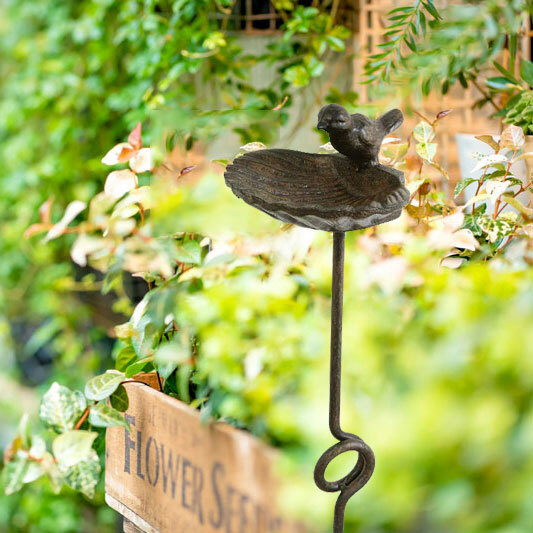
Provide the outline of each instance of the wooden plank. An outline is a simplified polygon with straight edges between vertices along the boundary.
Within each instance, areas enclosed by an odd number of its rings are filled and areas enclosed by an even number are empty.
[[[145,533],[142,529],[138,528],[134,523],[125,518],[124,517],[123,524],[123,533]]]
[[[142,532],[153,533],[211,533],[223,531],[227,533],[293,533],[306,531],[303,527],[282,518],[276,510],[275,499],[277,483],[273,473],[274,451],[249,434],[222,423],[202,424],[199,413],[181,402],[141,384],[129,383],[127,387],[130,405],[126,414],[132,426],[131,434],[121,428],[109,428],[106,440],[106,502]]]

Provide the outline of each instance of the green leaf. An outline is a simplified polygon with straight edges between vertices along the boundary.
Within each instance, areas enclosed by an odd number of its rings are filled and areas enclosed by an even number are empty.
[[[18,430],[18,434],[21,438],[22,448],[26,449],[30,448],[31,444],[32,427],[29,420],[29,416],[26,412],[22,417],[19,423]]]
[[[190,344],[186,342],[186,339],[182,342],[173,339],[171,342],[163,344],[158,348],[155,354],[155,362],[160,373],[166,380],[174,370],[180,365],[190,362],[191,354],[191,349]]]
[[[433,0],[429,0],[429,1],[423,3],[428,12],[437,20],[441,19],[441,17],[434,5],[432,1]]]
[[[512,90],[513,86],[513,82],[509,78],[503,77],[491,77],[486,80],[486,83],[490,88],[498,90]]]
[[[520,74],[522,78],[528,85],[533,87],[533,62],[526,59],[522,59],[520,67]]]
[[[52,444],[52,451],[61,468],[67,468],[86,458],[92,448],[92,444],[98,435],[97,433],[83,430],[72,430],[64,433],[55,438]]]
[[[506,78],[510,79],[515,84],[519,85],[519,80],[515,78],[509,70],[504,67],[499,63],[495,61],[496,62],[493,62],[494,67]]]
[[[100,401],[110,396],[118,387],[124,379],[124,375],[110,372],[106,372],[106,373],[96,376],[88,381],[85,387],[85,396],[90,400]]]
[[[424,143],[417,143],[415,148],[418,155],[423,159],[427,161],[432,162],[437,150],[437,143],[428,143],[422,142]]]
[[[126,378],[130,378],[136,374],[143,371],[147,365],[151,364],[153,360],[153,356],[150,356],[133,363],[126,369],[125,374]]]
[[[499,150],[499,146],[498,144],[492,135],[479,135],[475,137],[475,138],[481,141],[490,146],[493,150],[497,151]]]
[[[527,207],[523,204],[518,199],[513,196],[507,195],[502,195],[502,199],[508,204],[514,208],[523,215],[526,219],[530,220],[533,219],[533,209]]]
[[[62,468],[62,472],[66,483],[73,489],[82,493],[89,498],[94,498],[95,489],[100,477],[101,468],[98,456],[94,449],[90,449],[88,454],[82,460],[71,466],[66,468]]]
[[[103,403],[99,403],[91,407],[89,417],[90,424],[97,427],[108,427],[121,426],[129,430],[131,429],[128,423],[119,411]]]
[[[18,491],[24,485],[24,478],[28,470],[29,462],[26,454],[19,452],[13,459],[6,464],[3,470],[3,482],[5,494],[9,495]]]
[[[51,483],[53,491],[57,494],[59,493],[64,482],[64,476],[59,468],[57,463],[51,453],[46,452],[41,460],[41,464]]]
[[[119,371],[123,372],[137,357],[136,353],[133,346],[127,346],[121,349],[116,358],[115,367]]]
[[[421,143],[429,143],[433,138],[435,134],[433,129],[426,121],[422,121],[416,125],[413,131],[413,135],[416,140]]]
[[[180,262],[192,264],[201,264],[201,249],[200,244],[196,241],[192,240],[185,243],[178,247],[178,249],[176,257]]]
[[[117,411],[124,412],[128,409],[129,405],[129,399],[125,387],[121,384],[114,393],[110,396],[110,400],[111,406],[117,410]]]
[[[303,87],[309,84],[310,78],[309,74],[303,65],[295,65],[286,69],[283,76],[284,80],[290,83],[296,87]]]
[[[72,391],[66,387],[54,382],[50,388],[43,397],[40,408],[40,417],[43,423],[47,426],[58,432],[63,432],[73,428],[83,412],[86,406],[85,400],[82,394],[78,391]]]
[[[28,460],[28,464],[26,472],[23,478],[23,482],[24,484],[33,482],[39,478],[44,474],[44,470],[40,462],[35,461],[31,460]]]
[[[460,180],[456,185],[454,192],[454,197],[456,197],[460,195],[464,190],[467,187],[471,184],[478,181],[477,179],[473,178],[465,178],[467,179]]]
[[[326,40],[329,45],[331,49],[337,52],[343,52],[345,49],[345,44],[343,40],[339,38],[332,35],[328,35],[327,37],[326,35]]]

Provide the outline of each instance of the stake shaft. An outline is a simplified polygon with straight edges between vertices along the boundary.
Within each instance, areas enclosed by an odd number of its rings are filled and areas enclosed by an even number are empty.
[[[339,442],[324,452],[317,463],[314,474],[315,482],[320,489],[327,492],[341,492],[335,505],[333,533],[343,533],[345,508],[349,499],[369,481],[374,469],[375,461],[373,452],[359,436],[342,431],[340,424],[341,371],[344,267],[345,241],[345,234],[341,232],[333,232],[332,288],[330,374],[330,402],[329,425],[331,433]],[[348,475],[336,481],[326,481],[325,476],[325,471],[329,463],[336,457],[347,451],[357,451],[359,455],[357,462]]]
[[[345,233],[335,232],[333,236],[332,273],[332,297],[331,320],[330,368],[330,414],[329,423],[331,434],[339,440],[345,439],[348,435],[340,428],[340,409],[342,342],[343,304],[344,268],[345,244]]]

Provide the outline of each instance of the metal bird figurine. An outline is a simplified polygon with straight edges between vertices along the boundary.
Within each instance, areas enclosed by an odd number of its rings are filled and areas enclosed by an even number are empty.
[[[348,500],[369,481],[374,469],[375,459],[372,450],[360,437],[342,430],[340,420],[343,285],[345,232],[374,226],[397,218],[410,198],[402,172],[379,164],[378,153],[384,137],[402,124],[403,116],[399,110],[392,110],[373,121],[360,113],[351,115],[340,105],[333,104],[323,107],[319,114],[318,128],[327,131],[332,145],[340,153],[323,155],[280,149],[262,150],[244,154],[227,167],[225,174],[226,183],[239,198],[279,220],[314,229],[333,232],[333,265],[332,288],[329,428],[338,442],[325,451],[316,464],[314,475],[315,482],[320,489],[327,492],[340,492],[335,507],[333,533],[342,533],[344,529],[344,512]],[[325,480],[325,469],[336,456],[348,451],[358,451],[358,461],[347,475],[336,481]]]
[[[361,114],[350,115],[341,105],[331,104],[322,108],[319,114],[318,128],[328,132],[332,144],[339,154],[313,154],[283,149],[261,150],[244,154],[227,167],[225,174],[226,183],[239,198],[279,220],[318,230],[345,232],[374,226],[397,218],[409,200],[409,192],[404,185],[403,172],[379,164],[378,155],[381,144],[386,135],[401,125],[404,115],[398,110],[392,110],[374,121]]]

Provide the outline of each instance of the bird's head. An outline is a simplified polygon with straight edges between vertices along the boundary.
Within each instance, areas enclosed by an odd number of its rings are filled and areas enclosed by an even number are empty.
[[[324,130],[329,133],[345,131],[351,129],[352,123],[350,114],[341,106],[337,104],[329,104],[321,109],[318,116],[318,123],[317,125],[318,129]]]

